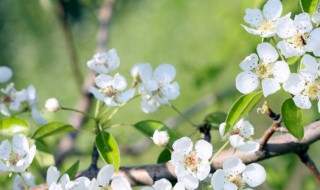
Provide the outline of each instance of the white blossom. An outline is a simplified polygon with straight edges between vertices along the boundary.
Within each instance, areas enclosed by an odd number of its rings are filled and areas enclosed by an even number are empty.
[[[121,190],[130,190],[132,189],[129,182],[128,183],[127,179],[122,176],[118,175],[113,176],[114,172],[114,168],[113,165],[107,165],[102,168],[101,168],[99,172],[98,171],[97,179],[93,178],[89,186],[89,189],[92,190],[106,189]]]
[[[103,101],[106,105],[111,106],[120,106],[120,104],[126,102],[131,99],[134,95],[135,91],[135,89],[130,89],[125,91],[127,84],[126,79],[121,75],[117,73],[114,77],[113,77],[109,75],[102,74],[98,75],[95,79],[95,81],[96,85],[101,89],[98,89],[94,87],[90,87],[89,90],[97,99]]]
[[[244,18],[245,22],[249,24],[252,27],[250,28],[244,25],[242,25],[247,32],[256,35],[258,35],[265,38],[266,37],[271,37],[275,35],[276,33],[275,28],[275,24],[277,20],[278,20],[282,13],[282,4],[280,0],[268,0],[264,6],[262,11],[259,9],[246,9],[246,14]]]
[[[22,134],[15,134],[12,140],[12,144],[7,140],[2,141],[0,145],[0,170],[10,172],[15,172],[20,173],[26,170],[32,162],[34,158],[36,150],[36,146],[34,144],[30,149],[29,147],[29,143],[26,137]]]
[[[45,104],[45,107],[48,111],[53,112],[54,112],[60,109],[59,101],[55,98],[51,98],[47,100]]]
[[[290,70],[288,64],[283,61],[277,61],[279,56],[275,48],[271,44],[263,42],[265,43],[260,43],[257,47],[257,54],[254,53],[247,57],[240,64],[240,68],[245,70],[239,74],[236,79],[236,87],[241,93],[246,94],[253,92],[259,85],[261,83],[263,93],[265,97],[276,92],[276,91],[280,90],[280,83],[285,82],[288,78],[290,74]]]
[[[266,174],[265,170],[261,165],[254,163],[247,166],[244,164],[242,162],[238,157],[232,156],[223,162],[223,169],[218,169],[213,175],[211,179],[211,183],[213,187],[213,190],[226,190],[224,189],[232,190],[243,189],[247,186],[252,187],[256,187],[263,183],[266,178]],[[245,189],[251,189],[250,187]]]
[[[201,181],[205,179],[209,175],[210,169],[210,165],[209,160],[212,155],[212,145],[206,141],[202,140],[197,141],[193,151],[193,143],[190,138],[184,137],[175,141],[173,145],[173,151],[171,157],[170,163],[175,167],[175,172],[177,176],[178,182],[183,183],[186,189],[191,190],[196,189],[199,185],[199,180]]]
[[[231,146],[242,152],[254,152],[258,150],[259,148],[259,143],[252,141],[247,140],[254,134],[254,128],[249,121],[247,121],[243,119],[242,119],[232,128],[231,128],[229,132],[225,135],[224,136],[226,124],[222,123],[219,128],[220,136],[224,139],[228,138],[229,142],[230,142]]]
[[[0,83],[4,83],[11,79],[12,75],[13,75],[12,71],[9,67],[5,66],[0,66]]]
[[[283,39],[277,45],[283,55],[287,58],[294,56],[301,56],[308,52],[313,52],[316,56],[320,56],[320,50],[319,52],[320,42],[320,28],[313,29],[310,17],[308,13],[302,13],[295,16],[294,21],[289,17],[280,18],[276,24],[276,31],[278,36]]]
[[[95,55],[94,55],[93,59],[87,62],[87,66],[92,70],[100,74],[107,74],[111,71],[112,71],[116,70],[119,66],[120,65],[120,61],[116,51],[116,49],[112,49],[107,52],[98,53]]]
[[[31,115],[33,119],[37,124],[41,124],[42,125],[47,123],[47,120],[45,119],[44,118],[38,109],[37,105],[38,103],[38,99],[36,91],[33,85],[29,85],[25,91],[26,93],[26,100],[29,104],[29,106],[31,109]]]
[[[152,139],[155,144],[159,146],[166,146],[168,144],[170,137],[167,131],[161,131],[155,130],[155,131],[153,135]]]
[[[306,54],[307,55],[304,55],[301,61],[304,67],[303,69],[300,69],[299,73],[292,73],[289,78],[284,84],[283,86],[285,90],[293,95],[294,95],[293,99],[297,107],[301,108],[302,109],[310,109],[312,105],[311,104],[311,100],[317,100],[318,102],[318,110],[320,113],[320,81],[319,72],[320,74],[319,67],[320,65],[315,58],[310,55]]]
[[[153,186],[151,187],[145,187],[140,190],[185,190],[185,188],[183,184],[184,183],[178,182],[176,183],[174,187],[172,187],[172,185],[167,179],[163,178],[164,179],[161,179],[155,182]]]
[[[35,179],[35,178],[31,173],[27,172],[28,173],[23,173],[22,176],[24,179],[24,180],[29,188],[32,187],[36,186]],[[13,190],[25,190],[25,187],[20,176],[18,175],[16,175],[14,179],[13,186]]]
[[[21,104],[26,98],[26,94],[25,90],[19,91],[16,90],[13,83],[11,83],[4,89],[0,89],[0,108],[1,114],[6,115],[4,116],[9,116],[11,115],[9,109],[13,111],[17,111],[21,110]]]

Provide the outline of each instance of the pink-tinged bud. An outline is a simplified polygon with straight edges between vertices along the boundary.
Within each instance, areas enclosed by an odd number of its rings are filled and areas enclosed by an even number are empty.
[[[55,98],[51,98],[47,100],[45,104],[46,109],[51,112],[54,112],[60,109],[60,106],[58,100]]]

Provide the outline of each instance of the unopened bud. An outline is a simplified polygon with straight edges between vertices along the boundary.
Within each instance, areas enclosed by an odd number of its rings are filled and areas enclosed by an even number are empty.
[[[157,145],[162,146],[166,146],[168,144],[170,137],[171,136],[169,136],[167,131],[160,131],[156,130],[154,133],[152,138],[154,143]]]
[[[60,109],[60,106],[58,100],[55,98],[51,98],[47,100],[45,104],[46,109],[51,112],[54,112]]]

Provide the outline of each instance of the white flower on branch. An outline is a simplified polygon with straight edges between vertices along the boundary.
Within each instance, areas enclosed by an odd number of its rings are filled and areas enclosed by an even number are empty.
[[[35,177],[30,173],[23,173],[22,176],[23,177],[25,181],[28,186],[28,187],[32,187],[36,186],[35,179]],[[18,175],[16,175],[14,179],[13,186],[13,190],[25,190],[25,188],[20,176]]]
[[[172,185],[168,180],[163,178],[164,179],[161,179],[155,182],[153,186],[151,187],[145,187],[140,190],[185,190],[185,188],[183,184],[184,183],[178,182],[176,183],[174,187],[172,187]]]
[[[134,95],[135,91],[135,89],[130,89],[125,91],[125,90],[127,86],[127,82],[125,78],[121,75],[117,73],[114,77],[113,77],[109,75],[102,74],[98,75],[95,79],[95,81],[96,85],[101,89],[98,89],[94,87],[90,87],[89,90],[97,99],[103,101],[106,105],[111,106],[120,106],[120,104],[126,102],[131,99]]]
[[[159,146],[166,146],[168,144],[170,137],[167,131],[161,131],[155,130],[155,131],[153,135],[152,139],[155,144]]]
[[[228,138],[230,142],[231,146],[242,152],[254,152],[258,150],[260,145],[257,143],[252,141],[248,141],[248,137],[249,139],[254,133],[254,128],[251,124],[251,123],[243,119],[242,119],[232,128],[231,128],[229,132],[225,135],[224,136],[226,124],[222,123],[219,128],[220,136],[224,139]]]
[[[0,170],[8,172],[16,172],[20,173],[26,170],[32,162],[34,158],[36,150],[36,146],[34,144],[30,149],[29,147],[29,143],[25,135],[19,134],[15,134],[13,137],[12,142],[12,146],[8,140],[4,140],[0,145]]]
[[[3,114],[5,116],[9,116],[11,115],[9,109],[13,111],[17,111],[21,110],[21,103],[26,100],[26,94],[25,90],[19,91],[16,90],[13,83],[11,83],[4,89],[0,89],[0,104],[1,114]]]
[[[9,67],[5,66],[0,66],[0,83],[4,83],[11,79],[12,75],[13,75],[12,71]]]
[[[107,52],[98,53],[95,55],[94,55],[93,59],[87,62],[87,66],[92,70],[100,74],[107,74],[111,71],[112,71],[116,70],[119,66],[120,65],[120,61],[116,51],[116,49],[112,49]]]
[[[51,98],[47,100],[45,104],[45,107],[48,111],[53,112],[54,112],[60,109],[59,101],[55,98]]]
[[[234,156],[229,158],[223,162],[223,169],[218,169],[213,175],[211,179],[211,183],[214,190],[226,190],[224,189],[232,190],[243,189],[247,186],[254,187],[258,186],[264,182],[266,178],[266,174],[265,170],[261,165],[254,163],[247,166],[237,157]],[[252,189],[250,188],[246,188],[247,190]]]
[[[266,4],[264,6],[262,11],[259,9],[248,9],[246,10],[246,14],[244,18],[245,22],[249,24],[252,28],[250,28],[244,25],[242,25],[247,32],[251,34],[258,35],[264,38],[274,36],[276,33],[275,28],[275,24],[277,20],[278,20],[282,13],[282,4],[280,0],[268,0]]]
[[[275,48],[271,44],[267,43],[260,43],[257,47],[257,54],[254,53],[247,57],[240,64],[240,66],[244,71],[239,74],[236,79],[236,87],[241,93],[246,94],[253,92],[258,87],[261,81],[262,90],[265,97],[276,92],[276,91],[280,90],[280,83],[285,82],[288,78],[290,74],[290,70],[288,64],[283,61],[277,61],[279,56]]]
[[[307,55],[304,55],[301,62],[303,63],[304,67],[304,68],[300,70],[298,74],[294,73],[291,74],[289,78],[284,84],[284,89],[288,92],[294,95],[293,99],[297,107],[301,108],[302,109],[310,109],[312,105],[310,100],[317,100],[318,102],[318,110],[320,113],[320,83],[319,72],[320,74],[319,67],[320,65],[315,58],[310,55],[306,54]]]
[[[70,180],[69,175],[67,174],[62,174],[64,175],[60,176],[60,171],[54,166],[50,166],[47,171],[46,182],[49,187],[49,190],[64,190],[66,185]]]
[[[313,52],[316,56],[320,56],[320,49],[319,51],[320,43],[320,28],[315,28],[317,29],[312,30],[313,28],[310,17],[308,13],[302,13],[295,16],[295,19],[293,20],[289,17],[280,18],[276,24],[276,31],[278,36],[283,39],[277,45],[283,55],[287,58],[294,56],[301,56],[307,52]]]
[[[117,175],[113,176],[114,172],[114,166],[112,165],[107,165],[102,168],[101,168],[99,172],[98,171],[97,179],[93,178],[89,186],[89,188],[90,190],[109,189],[111,188],[113,190],[131,190],[131,188],[130,184],[127,180],[127,179],[119,175]]]
[[[210,169],[210,165],[209,160],[212,155],[212,145],[206,141],[202,140],[197,141],[193,151],[193,143],[190,138],[184,137],[175,141],[173,145],[173,151],[171,157],[170,163],[175,167],[175,172],[177,176],[178,182],[184,183],[185,188],[191,190],[196,189],[199,185],[199,180],[201,181],[205,179],[209,175]]]

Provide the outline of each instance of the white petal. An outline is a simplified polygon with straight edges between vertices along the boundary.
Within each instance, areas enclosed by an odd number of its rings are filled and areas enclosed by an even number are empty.
[[[211,170],[210,164],[208,160],[204,161],[201,162],[201,163],[197,165],[197,176],[200,181],[204,180],[209,174],[210,172],[210,168]]]
[[[261,35],[262,34],[260,30],[255,30],[257,29],[250,28],[246,26],[241,24],[242,27],[249,33],[255,35]]]
[[[113,83],[113,78],[109,75],[103,74],[101,74],[96,77],[95,78],[95,82],[98,87],[102,88],[106,88],[112,85]]]
[[[232,147],[237,148],[239,146],[244,144],[244,138],[239,135],[231,135],[229,138],[230,143]]]
[[[112,71],[118,68],[120,64],[120,60],[117,53],[116,49],[112,48],[114,49],[109,50],[108,53],[108,54],[109,70]]]
[[[4,172],[12,170],[11,169],[11,168],[5,164],[1,159],[0,162],[0,171],[4,171]]]
[[[90,87],[89,86],[88,91],[94,95],[96,99],[101,100],[99,101],[104,101],[105,95],[98,90],[98,89],[94,87]]]
[[[299,73],[301,77],[303,77],[304,80],[308,82],[313,82],[317,79],[318,75],[317,70],[310,70],[304,69],[300,69]]]
[[[294,24],[299,31],[300,33],[304,33],[309,32],[311,31],[313,27],[311,22],[310,17],[308,13],[302,13],[300,14],[295,16],[294,23]]]
[[[246,9],[246,15],[244,17],[245,22],[249,24],[250,24],[251,27],[256,27],[260,26],[263,20],[263,16],[261,10],[257,9]]]
[[[305,54],[302,59],[302,62],[307,70],[316,71],[318,71],[319,67],[319,63],[317,61],[314,57],[308,54]]]
[[[265,42],[262,43],[258,44],[257,49],[257,53],[261,61],[262,59],[264,63],[266,63],[275,62],[278,58],[279,56],[276,49],[270,44]]]
[[[151,79],[152,81],[152,68],[150,64],[141,64],[140,68],[138,73],[139,73],[140,78],[143,83],[146,83],[150,81]]]
[[[255,163],[248,165],[245,169],[242,174],[243,178],[244,181],[251,187],[255,187],[261,184],[265,181],[266,177],[266,173],[264,168],[260,165]]]
[[[123,177],[118,175],[114,177],[111,182],[111,187],[112,189],[123,190],[131,190],[131,187],[128,181]]]
[[[9,118],[10,114],[10,113],[6,106],[7,105],[1,104],[0,105],[0,110],[1,114],[5,115],[3,116],[8,116]]]
[[[179,139],[174,142],[172,146],[174,151],[176,151],[176,150],[180,151],[180,150],[185,152],[188,153],[192,150],[193,144],[193,143],[190,138],[186,137],[183,137]]]
[[[295,103],[296,106],[302,109],[310,109],[311,107],[311,103],[309,97],[304,95],[298,94],[294,96],[293,99]]]
[[[223,162],[223,169],[225,172],[226,173],[230,175],[235,176],[243,172],[243,171],[246,167],[238,157],[234,156],[233,156],[229,158]]]
[[[284,58],[289,58],[295,56],[300,56],[304,54],[305,53],[305,49],[303,48],[295,47],[294,44],[291,44],[285,41],[280,41],[277,45],[277,46],[280,50],[282,55],[283,54],[286,57]]]
[[[293,20],[289,17],[283,17],[279,19],[278,19],[275,25],[276,32],[279,37],[283,39],[286,39],[292,37],[295,33],[296,35],[296,28],[293,23]]]
[[[55,166],[50,166],[47,171],[46,182],[49,186],[54,183],[58,183],[57,182],[60,176],[60,173]]]
[[[235,184],[231,183],[226,183],[224,186],[224,190],[237,190],[238,188]]]
[[[8,81],[12,76],[13,75],[12,71],[9,67],[5,66],[0,66],[0,83],[4,83]]]
[[[59,182],[60,182],[62,187],[64,188],[66,185],[70,180],[70,178],[68,174],[63,174],[60,179]]]
[[[129,101],[132,97],[133,99],[133,97],[135,93],[135,89],[130,89],[118,95],[117,98],[118,102],[123,103]]]
[[[0,159],[5,160],[9,160],[11,152],[11,145],[9,141],[8,140],[4,140],[0,145]]]
[[[157,111],[160,106],[160,104],[156,101],[153,99],[149,100],[146,100],[142,101],[141,106],[142,111],[145,113],[152,113],[156,111]]]
[[[157,190],[170,190],[172,189],[172,185],[171,184],[168,180],[163,178],[164,179],[161,179],[155,182],[153,186],[154,189]]]
[[[219,169],[213,173],[211,180],[211,184],[212,184],[214,190],[224,190],[224,184],[229,180],[227,180],[225,172],[221,169]]]
[[[257,67],[259,59],[257,55],[257,54],[254,53],[248,56],[241,62],[239,66],[240,66],[240,68],[246,71],[250,71],[255,68]]]
[[[223,123],[221,123],[219,127],[219,132],[222,139],[223,139],[227,138],[224,136],[226,124],[225,122]]]
[[[270,78],[266,78],[262,80],[262,88],[264,96],[266,97],[271,94],[275,93],[276,91],[280,90],[280,86],[279,82],[278,82],[274,79]]]
[[[114,172],[114,169],[113,165],[106,165],[102,168],[101,168],[97,176],[97,180],[99,185],[106,187],[108,184]]]
[[[286,62],[282,61],[277,61],[274,65],[271,72],[272,72],[273,75],[275,80],[279,82],[279,83],[283,83],[284,82],[288,79],[290,74],[290,70],[288,64]]]
[[[17,154],[21,157],[24,157],[27,153],[29,150],[29,143],[25,135],[19,134],[17,134],[13,136],[13,140],[12,144],[13,152]]]
[[[113,87],[119,91],[123,91],[127,86],[127,82],[125,78],[126,77],[124,77],[121,75],[117,73],[114,77],[114,85]]]
[[[174,187],[173,190],[185,190],[185,187],[183,183],[181,182],[177,182]]]
[[[36,147],[34,144],[29,150],[25,158],[26,163],[29,165],[31,164],[34,158],[36,151]]]
[[[274,20],[280,17],[282,13],[282,5],[281,1],[277,0],[268,0],[266,4],[264,5],[263,9],[263,13],[264,17],[268,20]]]
[[[250,72],[244,71],[246,72],[242,72],[239,74],[238,75],[236,79],[236,87],[241,93],[246,94],[253,92],[258,86],[259,84],[258,77],[255,73],[248,71]]]
[[[48,123],[48,122],[42,115],[36,107],[33,107],[31,111],[31,114],[34,121],[38,124],[43,125]]]
[[[183,183],[185,185],[186,189],[191,190],[192,190],[196,189],[199,185],[199,181],[196,177],[191,174],[188,174],[183,177],[179,179],[178,177],[178,181]]]
[[[243,144],[237,147],[238,150],[242,152],[254,152],[258,150],[260,146],[260,144],[256,142],[250,141],[248,141]]]
[[[295,73],[291,73],[288,79],[283,85],[284,90],[294,95],[299,94],[303,89],[304,91],[305,86],[305,82],[303,78],[299,75]]]
[[[177,98],[180,94],[180,87],[178,83],[176,82],[172,83],[174,84],[168,85],[164,88],[161,89],[161,91],[166,98],[170,100],[173,100]]]
[[[320,24],[320,12],[319,11],[315,11],[312,16],[312,21],[316,24]]]
[[[238,129],[242,137],[243,136],[244,138],[248,138],[254,134],[254,128],[250,122],[246,120],[242,119],[234,126],[234,129]]]
[[[208,142],[204,140],[200,140],[196,142],[195,147],[196,156],[204,160],[208,160],[212,155],[212,145]]]
[[[183,164],[184,160],[184,152],[182,151],[173,151],[171,155],[171,158],[170,163],[174,166],[176,166],[180,164]]]
[[[99,188],[99,186],[97,180],[94,178],[93,178],[90,183],[89,186],[89,190],[98,190]]]
[[[161,64],[161,65],[157,67],[154,73],[154,79],[158,81],[170,82],[174,79],[176,75],[176,71],[174,67],[172,65],[168,64]]]

